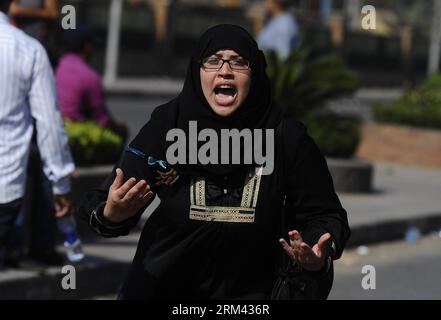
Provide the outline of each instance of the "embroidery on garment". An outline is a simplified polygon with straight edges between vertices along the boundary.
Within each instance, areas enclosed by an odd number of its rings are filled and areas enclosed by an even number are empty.
[[[205,195],[205,178],[201,177],[191,180],[190,193],[190,201],[191,205],[189,218],[193,220],[242,223],[253,223],[255,219],[255,210],[259,194],[262,172],[263,168],[260,167],[255,169],[254,175],[251,171],[246,177],[242,195],[242,198],[240,207],[232,207],[206,206]]]

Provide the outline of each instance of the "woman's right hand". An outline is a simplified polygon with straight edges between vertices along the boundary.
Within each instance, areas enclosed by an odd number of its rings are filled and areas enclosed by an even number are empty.
[[[133,216],[144,206],[151,200],[154,194],[150,189],[150,187],[145,180],[140,180],[138,183],[135,178],[131,178],[124,183],[124,173],[120,168],[116,168],[116,176],[112,185],[110,186],[106,204],[104,208],[103,214],[106,219],[112,222],[117,223],[121,222]]]

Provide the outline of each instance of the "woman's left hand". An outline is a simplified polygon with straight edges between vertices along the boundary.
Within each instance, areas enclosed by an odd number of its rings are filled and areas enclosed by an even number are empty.
[[[307,244],[303,240],[300,234],[297,230],[293,230],[288,233],[290,240],[290,245],[284,239],[280,239],[279,241],[285,251],[290,257],[294,259],[305,269],[309,271],[316,271],[320,270],[324,267],[325,263],[326,251],[326,243],[332,236],[328,233],[323,234],[318,241],[312,248]]]

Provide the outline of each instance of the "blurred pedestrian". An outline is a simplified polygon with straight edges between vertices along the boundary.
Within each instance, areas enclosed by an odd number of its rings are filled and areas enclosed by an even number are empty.
[[[274,51],[282,59],[286,59],[289,55],[291,51],[299,45],[299,27],[293,15],[288,10],[293,0],[265,0],[266,7],[271,15],[271,17],[259,34],[257,40],[260,48],[265,51]]]
[[[128,135],[128,131],[127,126],[114,120],[106,106],[103,85],[101,76],[87,63],[93,53],[94,45],[94,36],[91,29],[83,25],[71,30],[64,31],[63,39],[66,52],[62,57],[56,71],[56,84],[58,100],[63,118],[72,121],[95,121],[100,125],[113,131],[119,135],[125,143]]]
[[[14,20],[15,24],[27,34],[43,42],[47,36],[49,25],[54,21],[59,18],[59,0],[14,0],[11,5],[9,13]]]
[[[31,139],[35,128],[37,132],[37,141],[44,167],[44,172],[52,184],[56,217],[61,217],[71,213],[73,205],[69,195],[70,189],[69,177],[74,168],[63,125],[61,116],[57,107],[53,72],[46,52],[41,44],[10,24],[7,14],[11,0],[0,0],[0,88],[0,102],[2,106],[0,110],[0,134],[3,138],[0,142],[0,267],[4,267],[8,259],[7,245],[10,241],[12,227],[22,204],[25,191],[26,175]]]
[[[168,11],[168,7],[172,1],[168,0],[127,0],[132,6],[136,6],[143,2],[149,5],[153,12],[155,31],[155,38],[158,44],[162,44],[165,40],[167,29]]]
[[[55,265],[62,263],[63,259],[56,251],[56,223],[52,195],[51,184],[43,172],[43,166],[36,139],[36,132],[34,131],[31,144],[27,173],[29,181],[26,192],[27,205],[22,207],[13,232],[12,241],[10,245],[11,263],[19,267],[19,262],[25,254],[25,248],[28,244],[28,256],[40,263]],[[41,42],[48,54],[53,68],[57,62],[60,44],[58,40],[58,27],[57,22],[60,15],[60,7],[59,0],[15,0],[11,3],[9,14],[12,18],[15,25],[27,34]],[[31,234],[28,238],[27,230]]]
[[[47,50],[52,66],[55,67],[58,59],[58,50],[59,42],[58,37],[59,27],[57,22],[60,16],[60,5],[59,0],[14,0],[11,5],[9,13],[17,27],[21,29],[27,34],[32,37],[39,40]]]

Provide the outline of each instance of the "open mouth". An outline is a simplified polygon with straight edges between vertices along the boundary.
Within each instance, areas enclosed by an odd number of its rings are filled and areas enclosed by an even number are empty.
[[[214,90],[215,96],[215,100],[218,105],[225,106],[229,106],[233,104],[237,95],[237,90],[235,86],[233,85],[217,85]]]

